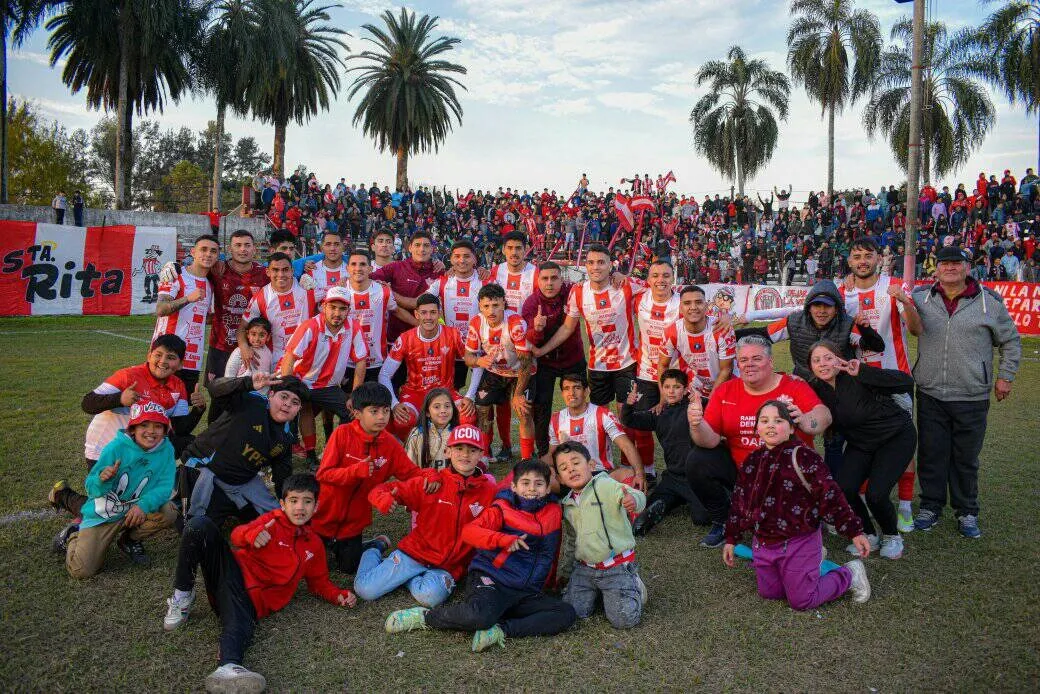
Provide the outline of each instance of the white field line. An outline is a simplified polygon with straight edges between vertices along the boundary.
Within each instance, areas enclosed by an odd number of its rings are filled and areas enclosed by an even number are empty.
[[[36,510],[25,510],[2,516],[0,516],[0,527],[52,518],[58,515],[53,509],[38,509]]]
[[[101,334],[141,343],[150,344],[150,340],[142,338],[130,336],[104,330],[94,330],[95,333]]]
[[[65,334],[88,333],[103,333],[108,332],[98,329],[58,329],[54,330],[0,330],[0,335],[26,335],[49,334]],[[128,328],[124,332],[152,332],[153,328]]]

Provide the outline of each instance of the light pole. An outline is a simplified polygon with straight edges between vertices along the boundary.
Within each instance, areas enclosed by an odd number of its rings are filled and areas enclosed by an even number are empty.
[[[911,96],[909,136],[907,196],[907,226],[905,242],[904,271],[904,282],[912,285],[915,276],[917,235],[920,222],[918,204],[920,193],[921,129],[923,85],[923,39],[925,8],[925,0],[913,0],[913,35],[911,77]]]

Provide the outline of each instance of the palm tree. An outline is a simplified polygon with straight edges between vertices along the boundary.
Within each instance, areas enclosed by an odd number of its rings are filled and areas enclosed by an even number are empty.
[[[189,90],[191,83],[187,58],[191,48],[198,43],[205,15],[202,2],[191,0],[68,0],[62,12],[47,22],[52,67],[64,57],[67,61],[62,73],[63,82],[75,93],[85,88],[89,107],[117,111],[117,147],[114,179],[115,207],[124,210],[130,203],[128,180],[132,157],[131,144],[134,112],[162,111],[168,100],[176,101]]]
[[[245,78],[248,73],[249,51],[252,47],[252,25],[246,0],[223,0],[214,7],[215,13],[206,33],[194,62],[197,73],[196,78],[200,88],[213,94],[217,107],[217,129],[213,171],[211,209],[221,209],[223,164],[223,143],[226,113],[228,108],[241,115],[245,115],[248,110],[244,100]]]
[[[48,13],[52,12],[62,3],[57,0],[0,0],[0,7],[3,36],[0,48],[0,204],[6,204],[8,200],[7,128],[8,116],[7,73],[7,52],[9,40],[13,48],[20,47]]]
[[[1040,0],[1001,0],[1003,6],[992,13],[977,33],[976,42],[982,50],[976,72],[1004,94],[1013,105],[1020,100],[1025,104],[1027,114],[1036,114],[1040,121]],[[1040,142],[1038,142],[1038,168],[1040,168]]]
[[[868,92],[872,74],[876,68],[881,49],[880,25],[876,16],[867,11],[854,9],[853,0],[792,0],[790,12],[794,19],[788,33],[788,63],[794,83],[803,85],[811,101],[819,103],[823,112],[828,113],[828,171],[827,192],[833,194],[834,178],[834,127],[836,114]]]
[[[275,126],[272,167],[277,176],[283,176],[286,132],[290,119],[301,125],[320,110],[327,110],[340,87],[340,70],[346,67],[337,50],[349,51],[348,47],[340,37],[349,35],[342,30],[322,22],[330,21],[328,10],[338,5],[314,6],[315,0],[253,0],[251,17],[254,46],[251,53],[249,70],[254,76],[246,86],[245,99],[254,116]]]
[[[709,92],[699,99],[692,110],[689,119],[694,129],[695,148],[723,175],[736,181],[739,194],[743,195],[745,181],[769,161],[776,147],[779,132],[773,109],[782,121],[787,119],[790,88],[789,80],[783,73],[770,70],[767,63],[760,59],[748,60],[740,46],[732,46],[728,52],[726,61],[716,60],[704,64],[697,73],[697,86],[709,83]]]
[[[925,71],[922,83],[922,173],[926,184],[932,172],[939,179],[966,163],[973,150],[981,145],[995,118],[995,109],[983,85],[973,79],[974,59],[969,50],[972,33],[967,29],[950,36],[942,21],[925,25],[923,48]],[[872,137],[879,131],[888,136],[892,150],[902,168],[907,171],[908,163],[913,26],[909,17],[892,26],[891,40],[900,42],[884,51],[863,119],[868,135]]]
[[[367,63],[350,69],[359,73],[353,82],[349,97],[366,90],[354,114],[353,125],[361,124],[365,134],[375,139],[379,152],[392,151],[397,157],[396,187],[402,191],[408,184],[407,167],[409,154],[436,151],[452,129],[452,116],[461,126],[463,110],[456,95],[455,87],[465,90],[464,85],[448,73],[467,74],[464,67],[435,57],[451,51],[461,39],[444,37],[430,38],[440,19],[426,15],[417,20],[415,15],[402,8],[397,18],[388,10],[381,16],[387,30],[366,23],[362,28],[370,34],[364,38],[376,47],[352,57]]]

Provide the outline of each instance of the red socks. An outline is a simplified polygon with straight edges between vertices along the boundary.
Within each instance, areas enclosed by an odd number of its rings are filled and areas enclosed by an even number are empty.
[[[524,460],[528,459],[534,456],[535,447],[535,443],[533,438],[524,437],[520,436],[520,449],[521,459]]]
[[[898,482],[898,500],[908,502],[913,500],[914,489],[915,473],[911,468],[903,472]]]

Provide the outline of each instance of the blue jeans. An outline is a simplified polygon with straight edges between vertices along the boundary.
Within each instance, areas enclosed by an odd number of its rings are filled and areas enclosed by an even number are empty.
[[[607,569],[595,569],[576,561],[569,581],[563,594],[563,600],[571,605],[579,618],[587,618],[591,616],[597,603],[597,598],[601,597],[605,614],[610,624],[617,629],[633,628],[640,623],[643,606],[637,565],[633,562],[617,565]]]
[[[354,592],[365,601],[373,601],[391,592],[402,585],[406,585],[412,596],[423,606],[434,607],[446,601],[455,586],[455,582],[450,573],[441,569],[431,569],[418,562],[400,550],[394,550],[386,559],[382,559],[379,549],[372,547],[363,553],[359,564],[354,583]]]

